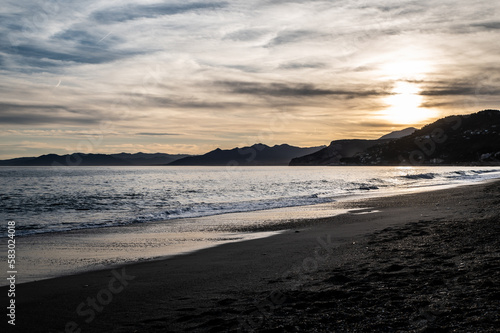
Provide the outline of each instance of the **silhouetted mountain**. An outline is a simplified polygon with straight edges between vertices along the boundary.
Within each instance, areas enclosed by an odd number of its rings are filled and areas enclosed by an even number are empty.
[[[467,164],[500,164],[500,110],[486,110],[474,114],[463,116],[452,116],[441,119],[418,130],[409,128],[382,136],[379,140],[335,140],[326,148],[312,154],[293,159],[289,164],[294,166],[299,165],[444,165]]]
[[[218,149],[199,156],[139,153],[135,154],[80,154],[62,155],[50,154],[37,157],[24,157],[0,161],[0,166],[49,166],[53,165],[72,166],[164,165],[314,165],[417,165],[500,164],[500,110],[485,110],[471,115],[446,117],[417,130],[410,128],[390,133],[377,140],[335,140],[327,147],[300,148],[284,144],[271,147],[262,144],[258,144],[248,147],[225,150]]]
[[[392,140],[382,145],[373,146],[351,158],[342,159],[348,164],[373,165],[421,165],[496,164],[500,164],[500,110],[485,110],[471,115],[451,116],[440,119],[433,123],[428,125],[408,136],[396,140]]]
[[[86,154],[77,153],[66,155],[49,154],[36,157],[26,157],[0,161],[0,166],[80,166],[116,166],[139,165],[162,165],[167,164],[180,158],[183,158],[190,155],[173,155],[157,153],[155,154],[147,154],[143,153],[131,154],[124,153],[107,155],[108,154]]]
[[[399,131],[395,131],[385,135],[379,138],[379,140],[390,139],[398,139],[403,137],[408,136],[412,134],[416,131],[417,131],[417,128],[412,127],[408,127],[408,128]]]
[[[13,164],[13,160],[0,161],[0,165],[23,166],[54,166],[52,165],[61,166],[87,166],[108,165],[112,166],[119,165],[131,165],[130,163],[113,157],[108,155],[100,154],[80,154],[77,153],[73,154],[65,155],[49,154],[40,156],[35,158],[23,159],[20,161],[15,161],[20,159],[15,159]]]
[[[342,164],[341,159],[354,156],[354,155],[374,146],[385,142],[390,139],[394,139],[403,137],[411,134],[417,129],[410,127],[403,130],[392,132],[383,136],[377,140],[366,140],[356,139],[336,140],[331,142],[329,146],[315,153],[299,157],[292,159],[289,165],[292,166],[319,165],[338,165]]]
[[[340,165],[343,158],[348,157],[353,157],[354,155],[387,140],[363,140],[353,139],[351,140],[336,140],[331,142],[329,146],[311,154],[294,158],[290,161],[289,165],[292,166],[321,165]]]
[[[287,165],[295,157],[316,152],[325,146],[305,148],[296,147],[285,144],[280,145],[276,145],[272,147],[262,144],[256,144],[250,147],[238,148],[227,150],[216,149],[200,156],[192,156],[177,160],[168,165],[192,165],[215,166],[238,165],[245,166],[268,165]]]
[[[148,154],[139,152],[134,154],[125,153],[115,154],[111,154],[110,156],[129,162],[134,165],[164,165],[172,162],[176,160],[190,156],[186,154],[178,154],[174,155],[161,153]]]
[[[5,160],[0,160],[0,166],[21,166],[25,165],[25,163],[36,158],[37,157],[20,157],[22,158],[17,158]]]

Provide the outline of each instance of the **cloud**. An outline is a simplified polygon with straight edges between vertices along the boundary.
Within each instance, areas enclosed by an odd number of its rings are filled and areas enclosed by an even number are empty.
[[[147,136],[177,136],[181,134],[171,133],[154,133],[142,132],[140,133],[136,133],[136,135]]]
[[[497,17],[500,3],[487,0],[470,1],[392,0],[352,1],[302,0],[210,1],[192,0],[132,0],[112,3],[100,0],[34,3],[28,0],[3,3],[0,18],[0,130],[19,130],[8,137],[21,142],[23,138],[37,136],[41,141],[58,140],[63,147],[71,135],[99,128],[104,123],[112,123],[114,128],[106,131],[106,140],[113,141],[98,149],[131,143],[131,153],[139,144],[150,145],[156,140],[179,147],[235,146],[240,142],[256,139],[264,127],[268,144],[288,142],[296,145],[329,143],[335,137],[374,138],[374,130],[382,131],[379,114],[387,108],[385,98],[391,94],[394,82],[407,80],[419,88],[424,106],[444,115],[463,109],[494,107],[500,104],[500,77],[497,63],[500,56],[500,23]],[[43,131],[57,129],[68,134],[36,135],[25,130]],[[277,130],[274,126],[278,115],[287,117],[286,127]]]
[[[233,32],[229,33],[222,38],[235,41],[244,41],[242,42],[252,41],[256,40],[270,33],[270,31],[269,30],[261,29],[257,29],[253,28],[255,29],[243,29]]]
[[[67,109],[63,106],[59,105],[53,105],[31,104],[25,104],[5,103],[0,103],[0,113],[4,113],[13,111],[24,110],[31,110],[35,109],[44,110],[42,109],[51,110],[56,110],[60,109],[65,110]]]
[[[84,48],[77,47],[71,50],[71,52],[63,52],[53,51],[52,48],[27,45],[20,45],[16,47],[18,57],[19,56],[36,59],[39,62],[31,62],[32,65],[38,64],[39,67],[48,66],[60,66],[64,64],[52,64],[45,59],[65,62],[69,62],[89,64],[96,64],[105,63],[132,56],[133,55],[139,53],[139,51],[130,52],[122,51],[108,52],[102,48],[87,46]]]
[[[391,125],[392,124],[387,121],[363,121],[359,123],[360,126],[368,128],[387,128],[391,126]],[[387,134],[386,132],[385,134]]]
[[[60,105],[23,104],[4,103],[0,103],[0,123],[15,125],[28,125],[51,124],[57,124],[90,125],[99,123],[101,119],[94,117],[88,115],[88,111],[71,109]]]
[[[99,120],[94,119],[90,118],[78,118],[67,116],[41,115],[39,114],[27,113],[21,113],[17,114],[4,114],[0,115],[0,123],[14,125],[30,125],[51,124],[74,125],[89,125],[98,124]]]
[[[490,21],[488,22],[478,23],[472,24],[473,27],[477,27],[482,28],[485,30],[500,30],[500,21]]]
[[[448,82],[423,83],[424,88],[419,94],[423,96],[435,97],[444,96],[469,96],[492,95],[500,95],[500,78],[483,74],[476,77],[471,77],[464,80],[454,81],[452,80]]]
[[[267,46],[276,46],[300,41],[305,39],[309,39],[318,34],[314,31],[302,30],[293,30],[291,31],[284,31],[280,32],[277,36],[270,41]]]
[[[83,27],[77,29],[73,28],[68,29],[54,35],[52,39],[56,40],[60,40],[65,42],[69,42],[68,41],[81,47],[94,47],[99,46],[100,49],[104,48],[108,49],[112,46],[117,45],[121,42],[124,42],[124,39],[116,36],[109,32],[105,34],[101,29],[97,29],[94,31],[88,30],[84,30]],[[107,41],[103,44],[99,44],[105,39]]]
[[[381,90],[367,89],[360,88],[359,90],[333,89],[322,87],[311,84],[304,84],[300,83],[296,84],[272,83],[243,82],[239,81],[223,81],[215,83],[237,94],[243,94],[267,96],[280,97],[295,97],[299,98],[306,97],[337,96],[342,96],[346,98],[362,97],[387,95],[388,93]]]
[[[439,88],[433,88],[435,89],[421,91],[419,94],[423,96],[450,96],[463,95],[468,96],[477,94],[474,86],[465,86],[463,87],[459,87]]]
[[[209,11],[217,10],[226,7],[228,3],[222,2],[197,2],[193,3],[180,3],[176,4],[166,3],[149,4],[145,5],[131,4],[123,6],[109,8],[104,10],[97,11],[92,14],[92,18],[99,23],[108,24],[108,23],[129,21],[144,18],[150,18],[187,13],[188,12]]]
[[[279,66],[280,69],[294,70],[303,69],[319,69],[326,68],[328,65],[326,63],[318,62],[289,62]]]
[[[167,97],[151,96],[145,95],[140,103],[141,105],[145,105],[149,107],[154,107],[168,109],[180,109],[203,110],[216,109],[223,110],[240,108],[245,106],[246,103],[229,101],[217,101],[213,99],[198,97],[193,97],[187,98],[180,96]]]
[[[59,129],[39,129],[35,130],[23,129],[21,130],[7,130],[0,133],[0,136],[14,136],[37,137],[66,137],[64,138],[86,137],[90,135],[94,135],[98,131],[94,131],[82,129],[80,130],[71,130],[67,129],[63,130]],[[116,133],[107,132],[106,135],[116,135]]]

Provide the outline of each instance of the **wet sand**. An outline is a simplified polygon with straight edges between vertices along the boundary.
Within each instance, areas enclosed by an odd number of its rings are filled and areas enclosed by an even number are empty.
[[[320,205],[301,206],[249,212],[225,214],[222,215],[123,225],[119,227],[110,227],[76,230],[16,237],[17,283],[24,283],[118,266],[143,261],[162,259],[219,245],[271,236],[281,232],[299,220],[311,218],[327,217],[345,213],[346,209],[338,208],[339,204],[318,204]],[[7,248],[7,238],[0,238],[0,248]],[[0,281],[0,286],[8,285],[8,280]]]
[[[16,332],[169,332],[188,331],[211,332],[231,331],[286,332],[356,332],[393,331],[428,332],[496,332],[500,326],[500,216],[500,181],[451,189],[344,203],[342,207],[350,213],[327,218],[295,221],[281,226],[292,229],[271,237],[223,245],[200,251],[163,260],[133,264],[117,268],[18,285],[16,293]],[[7,294],[5,286],[0,293]]]

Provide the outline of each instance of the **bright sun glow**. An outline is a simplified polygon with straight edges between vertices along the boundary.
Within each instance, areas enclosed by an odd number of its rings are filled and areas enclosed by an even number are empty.
[[[416,84],[404,81],[398,81],[392,91],[393,95],[386,98],[385,101],[388,105],[388,107],[383,113],[384,118],[395,124],[418,124],[434,116],[434,111],[420,107],[424,99],[419,94],[420,89]]]
[[[414,60],[412,61],[402,61],[392,62],[385,64],[382,68],[382,73],[386,79],[396,79],[417,80],[421,80],[425,78],[427,72],[430,70],[431,66],[430,64],[424,61],[418,61]]]
[[[392,57],[397,61],[386,61],[380,68],[380,76],[383,81],[395,83],[390,95],[382,100],[386,105],[385,109],[379,113],[380,117],[389,122],[396,125],[411,125],[418,126],[437,116],[436,111],[426,108],[422,106],[425,101],[422,95],[420,95],[420,86],[419,81],[425,81],[428,74],[433,68],[432,62],[425,59],[428,57],[417,50],[402,50],[401,53]]]

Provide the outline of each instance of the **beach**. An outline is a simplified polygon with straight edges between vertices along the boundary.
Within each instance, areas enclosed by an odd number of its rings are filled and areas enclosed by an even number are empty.
[[[362,332],[385,331],[436,332],[468,331],[495,332],[500,326],[500,215],[500,181],[419,193],[330,204],[347,212],[331,217],[295,220],[281,225],[262,226],[261,232],[283,231],[270,237],[225,244],[160,260],[143,262],[28,283],[18,284],[16,292],[16,325],[12,332],[208,332]],[[2,287],[0,292],[6,295],[8,287]]]

